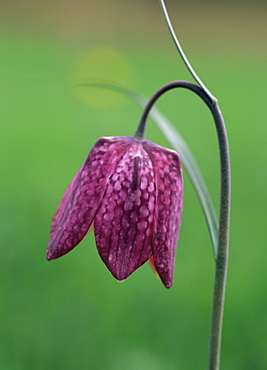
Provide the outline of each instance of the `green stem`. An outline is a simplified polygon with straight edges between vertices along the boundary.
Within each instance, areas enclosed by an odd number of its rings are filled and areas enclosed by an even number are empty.
[[[219,108],[218,104],[210,106],[216,126],[219,141],[221,168],[221,186],[220,207],[219,226],[218,249],[218,253],[216,259],[215,278],[214,282],[213,301],[210,334],[209,353],[208,370],[218,370],[220,367],[220,354],[222,330],[222,326],[224,306],[224,302],[228,263],[228,252],[230,217],[230,195],[231,189],[230,180],[230,159],[227,134],[222,114]]]
[[[213,101],[202,88],[190,82],[184,81],[173,81],[163,86],[155,92],[146,105],[136,132],[138,138],[140,133],[144,133],[147,119],[151,109],[160,96],[172,89],[182,87],[190,90],[197,94],[205,103],[211,111],[214,121],[216,127],[219,147],[220,159],[221,186],[220,191],[220,208],[218,245],[217,254],[215,258],[216,265],[215,270],[215,276],[210,334],[208,370],[218,370],[220,366],[220,360],[221,342],[224,302],[228,261],[228,245],[229,231],[230,209],[230,161],[227,134],[223,118],[218,103]]]
[[[209,97],[213,103],[214,104],[218,103],[217,102],[217,98],[214,96],[212,94],[205,85],[199,77],[193,68],[186,56],[176,35],[169,17],[165,4],[164,0],[159,0],[168,28],[173,40],[176,47],[182,59],[192,76],[195,80],[202,88]]]

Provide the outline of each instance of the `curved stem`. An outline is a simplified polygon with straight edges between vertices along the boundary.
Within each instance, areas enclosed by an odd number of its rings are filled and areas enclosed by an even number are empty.
[[[213,103],[214,104],[218,103],[217,102],[217,98],[214,96],[212,94],[204,84],[195,71],[188,60],[177,38],[168,14],[165,4],[164,0],[160,0],[160,4],[162,8],[165,19],[169,30],[175,45],[181,57],[192,76],[195,80],[202,88],[209,97]]]
[[[219,369],[220,365],[220,355],[224,302],[228,263],[228,254],[230,212],[230,194],[231,190],[230,185],[230,160],[228,142],[226,130],[224,123],[223,117],[219,108],[218,104],[211,106],[211,109],[216,126],[220,149],[221,171],[221,184],[220,207],[219,225],[218,248],[218,253],[216,259],[216,264],[214,285],[213,298],[213,305],[212,312],[210,333],[209,354],[208,369],[211,370]]]
[[[173,81],[163,86],[157,90],[148,102],[143,113],[135,135],[137,138],[144,132],[148,116],[151,109],[159,97],[169,90],[180,87],[188,89],[197,94],[205,103],[211,111],[214,121],[216,127],[219,147],[220,159],[221,188],[220,191],[220,207],[218,245],[217,254],[215,258],[216,265],[215,270],[215,278],[213,296],[213,302],[210,333],[209,353],[208,370],[218,370],[220,365],[220,355],[224,302],[228,261],[228,245],[229,231],[230,209],[230,161],[227,135],[223,117],[217,102],[215,104],[204,90],[200,87],[192,83],[185,81]]]

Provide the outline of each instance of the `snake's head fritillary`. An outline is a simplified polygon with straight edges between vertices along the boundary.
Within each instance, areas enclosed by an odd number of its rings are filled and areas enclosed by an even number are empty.
[[[92,226],[94,227],[96,245],[101,258],[114,277],[119,280],[125,279],[148,260],[152,259],[156,270],[164,285],[168,288],[172,286],[176,249],[181,220],[183,193],[183,185],[181,165],[177,153],[145,140],[141,140],[131,137],[105,137],[98,140],[66,191],[58,207],[53,220],[47,254],[48,261],[57,258],[67,253],[81,241]]]

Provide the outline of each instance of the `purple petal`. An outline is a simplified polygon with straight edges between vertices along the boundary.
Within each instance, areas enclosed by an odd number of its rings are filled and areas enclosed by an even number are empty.
[[[108,181],[105,194],[95,218],[94,225],[96,243],[100,256],[115,278],[119,280],[124,280],[134,271],[149,259],[152,255],[152,241],[155,231],[154,222],[156,197],[155,196],[155,176],[152,163],[148,154],[143,148],[143,143],[132,138],[132,146],[123,156]]]
[[[126,138],[120,138],[112,137],[110,138],[103,138],[99,139],[92,149],[84,163],[72,181],[65,193],[59,205],[54,217],[52,224],[49,244],[47,251],[47,259],[52,260],[65,254],[75,247],[84,237],[92,224],[97,210],[104,195],[107,184],[107,180],[114,171],[117,164],[125,152],[132,143]]]
[[[156,232],[153,241],[153,255],[155,267],[163,283],[167,288],[171,287],[173,280],[176,250],[179,231],[180,227],[183,202],[183,187],[182,172],[179,158],[176,152],[163,148],[152,143],[144,145],[144,148],[150,155],[153,159],[153,163],[155,175],[156,191]]]

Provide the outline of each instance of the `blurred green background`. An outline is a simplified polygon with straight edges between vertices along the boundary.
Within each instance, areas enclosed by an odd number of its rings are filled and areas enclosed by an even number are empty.
[[[146,264],[121,284],[115,281],[100,259],[95,248],[93,233],[89,233],[80,245],[63,258],[48,263],[45,258],[51,219],[62,194],[94,143],[101,136],[133,135],[141,113],[140,108],[127,98],[114,93],[73,87],[77,83],[93,79],[114,82],[150,95],[161,85],[173,79],[191,79],[172,44],[157,1],[81,0],[17,1],[13,0],[0,3],[0,121],[1,181],[0,226],[1,230],[0,289],[0,368],[5,370],[22,369],[62,369],[147,370],[202,369],[206,368],[214,267],[211,244],[200,206],[186,174],[183,220],[178,248],[174,286],[167,291]],[[230,141],[233,179],[229,272],[226,299],[221,368],[238,370],[265,369],[267,361],[266,228],[266,162],[267,52],[266,45],[267,23],[267,2],[221,2],[171,1],[167,4],[177,33],[190,61],[206,84],[219,100],[226,122]],[[219,190],[218,149],[212,119],[204,104],[189,91],[173,91],[162,98],[157,105],[183,135],[199,162],[217,209]],[[147,138],[164,146],[168,144],[153,122],[149,122]]]

